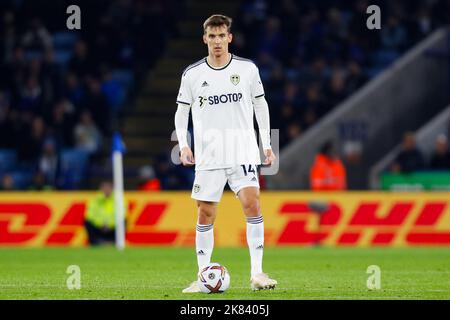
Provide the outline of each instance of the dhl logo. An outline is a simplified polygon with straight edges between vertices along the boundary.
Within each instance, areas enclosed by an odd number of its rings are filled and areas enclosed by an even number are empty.
[[[436,228],[447,207],[446,201],[427,202],[415,215],[414,209],[416,203],[412,201],[395,203],[384,212],[380,211],[381,201],[369,202],[361,201],[357,206],[355,211],[347,217],[343,214],[341,206],[337,203],[331,203],[328,210],[321,215],[315,214],[316,217],[311,217],[312,213],[307,203],[291,202],[283,204],[279,213],[290,217],[278,239],[277,244],[304,244],[319,243],[343,245],[358,245],[365,238],[364,245],[389,245],[404,242],[409,245],[450,245],[450,229],[447,224],[447,231],[441,231]],[[316,219],[315,227],[307,226],[311,224],[311,219]]]
[[[70,244],[82,230],[86,208],[86,203],[73,203],[53,228],[48,229],[51,219],[52,214],[49,206],[44,203],[35,203],[0,203],[0,245],[13,244],[21,244],[26,243],[37,237],[41,238],[43,244],[47,245],[64,244]],[[145,205],[134,222],[132,230],[127,232],[127,242],[139,244],[172,244],[176,238],[178,233],[175,231],[147,231],[142,229],[152,228],[157,225],[167,206],[167,203],[151,203]],[[134,202],[130,202],[129,209],[132,213]]]
[[[332,246],[389,246],[450,245],[450,209],[445,198],[425,197],[416,200],[412,197],[385,200],[381,197],[375,201],[373,197],[355,196],[346,196],[330,201],[327,211],[320,215],[312,212],[305,197],[295,200],[279,193],[270,199],[271,203],[264,212],[266,233],[266,245],[309,245],[319,243]],[[11,245],[41,246],[52,245],[86,245],[86,236],[83,226],[87,200],[79,201],[69,197],[61,199],[58,206],[53,205],[53,201],[43,201],[33,198],[22,200],[11,200],[0,196],[0,246]],[[166,195],[149,200],[146,196],[136,197],[129,201],[129,207],[126,239],[129,245],[193,245],[195,238],[194,224],[195,214],[186,214],[186,204],[192,202],[185,193],[178,195]],[[225,240],[216,242],[220,245],[245,246],[245,223],[242,223],[242,216],[237,215],[226,218],[228,224],[218,222],[215,227],[215,236],[221,235]],[[230,197],[229,201],[237,201]]]

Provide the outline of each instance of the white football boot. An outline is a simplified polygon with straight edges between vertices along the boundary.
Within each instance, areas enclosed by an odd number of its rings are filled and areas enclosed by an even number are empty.
[[[278,284],[276,280],[272,279],[269,278],[267,274],[263,273],[260,273],[250,278],[251,286],[252,290],[253,290],[274,289],[277,284]]]
[[[182,293],[200,293],[201,291],[198,285],[197,281],[195,281],[191,283],[190,286],[182,290]]]

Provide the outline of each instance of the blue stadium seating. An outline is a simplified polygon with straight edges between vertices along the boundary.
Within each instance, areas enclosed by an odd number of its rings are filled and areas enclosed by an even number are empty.
[[[53,41],[53,45],[55,49],[72,49],[73,46],[76,41],[80,38],[80,34],[78,32],[70,31],[62,31],[60,32],[55,32],[52,36]]]
[[[395,50],[385,49],[381,49],[372,54],[372,55],[371,59],[375,66],[380,67],[385,67],[389,65],[397,59],[399,58],[400,54],[399,52]]]
[[[65,67],[71,58],[72,56],[72,52],[71,50],[57,49],[59,50],[55,50],[54,57],[55,55],[55,62],[60,65],[60,66]]]
[[[33,175],[31,171],[26,171],[23,170],[19,171],[15,171],[11,172],[11,175],[13,179],[14,185],[13,183],[14,189],[21,189],[21,190],[25,189],[31,184]]]
[[[24,57],[26,61],[29,61],[37,59],[42,59],[43,55],[43,52],[39,50],[28,50],[24,52]]]
[[[131,86],[132,87],[134,83],[134,78],[133,74],[130,70],[124,69],[119,69],[112,71],[112,78],[116,80],[124,87],[127,93]]]
[[[74,189],[80,187],[84,179],[85,179],[88,165],[89,157],[88,153],[84,151],[77,149],[65,149],[61,151],[61,170],[63,189]]]
[[[15,150],[9,149],[0,149],[0,175],[2,175],[7,172],[13,170],[16,164],[17,158],[17,154]]]
[[[373,67],[365,70],[365,73],[368,78],[371,79],[375,77],[381,73],[384,69],[385,68],[379,67]]]

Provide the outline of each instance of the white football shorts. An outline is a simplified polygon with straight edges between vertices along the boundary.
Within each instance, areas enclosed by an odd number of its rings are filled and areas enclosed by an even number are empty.
[[[191,197],[197,200],[215,202],[219,202],[223,193],[225,185],[228,181],[231,190],[237,195],[240,190],[245,187],[255,187],[259,188],[259,182],[257,170],[257,165],[240,165],[230,168],[196,171]]]

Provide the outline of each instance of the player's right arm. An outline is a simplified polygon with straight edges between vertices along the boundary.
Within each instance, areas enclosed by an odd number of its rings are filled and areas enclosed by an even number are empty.
[[[180,160],[184,166],[191,166],[195,164],[195,160],[191,149],[188,144],[187,135],[189,116],[191,105],[193,101],[188,79],[184,73],[181,80],[181,83],[177,99],[177,110],[175,114],[175,127],[180,149]]]

